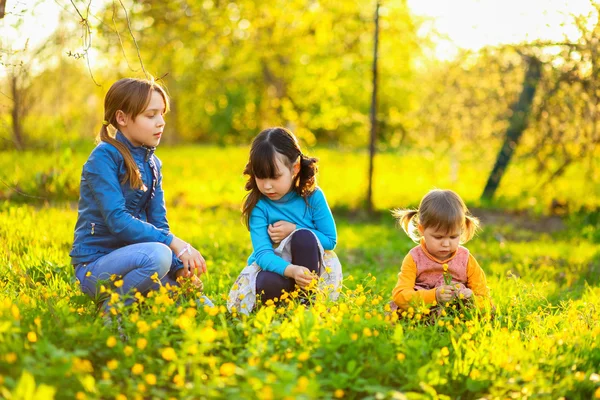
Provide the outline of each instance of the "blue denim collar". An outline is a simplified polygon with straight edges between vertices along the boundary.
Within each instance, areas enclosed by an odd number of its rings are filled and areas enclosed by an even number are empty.
[[[125,136],[121,131],[117,131],[116,135],[116,139],[127,146],[127,147],[133,156],[138,156],[141,158],[146,160],[154,154],[156,147],[150,147],[143,145],[135,147]]]

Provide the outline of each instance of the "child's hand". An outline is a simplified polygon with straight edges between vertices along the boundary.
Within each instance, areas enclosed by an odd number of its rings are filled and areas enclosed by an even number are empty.
[[[296,225],[292,223],[285,221],[278,221],[268,226],[268,233],[273,243],[279,243],[291,234],[296,229]]]
[[[200,252],[187,243],[176,237],[174,237],[169,247],[172,249],[175,254],[184,265],[183,272],[181,276],[188,277],[192,275],[199,275],[206,272],[206,262]]]
[[[198,276],[194,275],[189,275],[186,271],[184,267],[176,272],[176,277],[178,281],[179,278],[186,279],[190,279],[191,283],[194,287],[200,291],[203,291],[203,283]]]
[[[286,268],[284,272],[284,276],[294,279],[298,285],[302,288],[308,287],[314,278],[315,278],[313,273],[307,268],[299,265],[290,264]]]
[[[473,295],[473,293],[471,289],[468,288],[464,288],[458,291],[457,296],[460,299],[470,299]]]
[[[456,288],[452,285],[442,285],[437,288],[435,293],[436,295],[436,300],[438,303],[443,304],[451,302],[454,298],[456,294]]]

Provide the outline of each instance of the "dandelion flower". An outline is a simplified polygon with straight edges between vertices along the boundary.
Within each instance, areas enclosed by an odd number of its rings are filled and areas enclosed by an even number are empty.
[[[143,338],[138,338],[136,346],[137,344],[138,349],[143,350],[147,345],[147,339]]]
[[[145,377],[145,379],[146,383],[150,385],[154,385],[157,383],[157,379],[155,375],[153,374],[147,374]]]
[[[177,356],[175,351],[172,347],[168,347],[163,350],[161,354],[164,360],[171,361],[175,359],[176,359]]]
[[[106,343],[107,347],[111,348],[115,346],[117,343],[117,341],[115,337],[114,336],[110,336],[107,340]]]
[[[219,370],[221,375],[227,377],[232,376],[235,372],[236,367],[235,364],[231,363],[226,363],[222,364]]]
[[[131,370],[134,375],[138,375],[140,374],[144,371],[144,367],[142,364],[136,363],[132,368]]]

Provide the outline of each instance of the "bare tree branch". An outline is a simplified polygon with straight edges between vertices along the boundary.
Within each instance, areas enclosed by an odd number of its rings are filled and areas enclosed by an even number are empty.
[[[138,57],[142,70],[147,78],[149,78],[148,74],[145,69],[143,63],[138,45],[134,35],[132,31],[130,21],[127,10],[124,5],[122,1],[123,0],[119,0],[119,2],[124,10],[128,28],[130,34],[134,43],[135,49],[136,47]]]
[[[134,72],[140,71],[138,70],[140,69],[133,69],[130,64],[124,49],[124,47],[122,39],[117,27],[116,22],[115,16],[116,14],[116,5],[114,0],[113,1],[113,10],[112,19],[115,32],[117,35],[121,48],[122,53],[125,60],[127,64],[129,69]]]

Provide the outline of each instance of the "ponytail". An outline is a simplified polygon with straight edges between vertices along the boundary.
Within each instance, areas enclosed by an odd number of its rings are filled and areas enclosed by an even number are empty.
[[[461,243],[465,243],[473,238],[476,233],[480,227],[480,223],[479,219],[469,214],[465,214],[465,224],[461,239]]]
[[[418,219],[418,210],[395,209],[392,212],[393,217],[397,220],[398,223],[410,238],[414,241],[418,241],[420,238],[417,227]]]
[[[313,157],[309,157],[301,153],[299,157],[300,168],[296,178],[295,187],[298,194],[306,199],[309,195],[313,193],[316,187],[316,176],[318,172],[318,164],[317,166],[318,159]]]
[[[109,135],[107,124],[103,123],[99,136],[100,141],[108,143],[116,147],[123,157],[125,162],[126,172],[121,182],[122,185],[128,181],[133,189],[140,189],[143,187],[143,183],[140,172],[129,150],[124,144]]]

